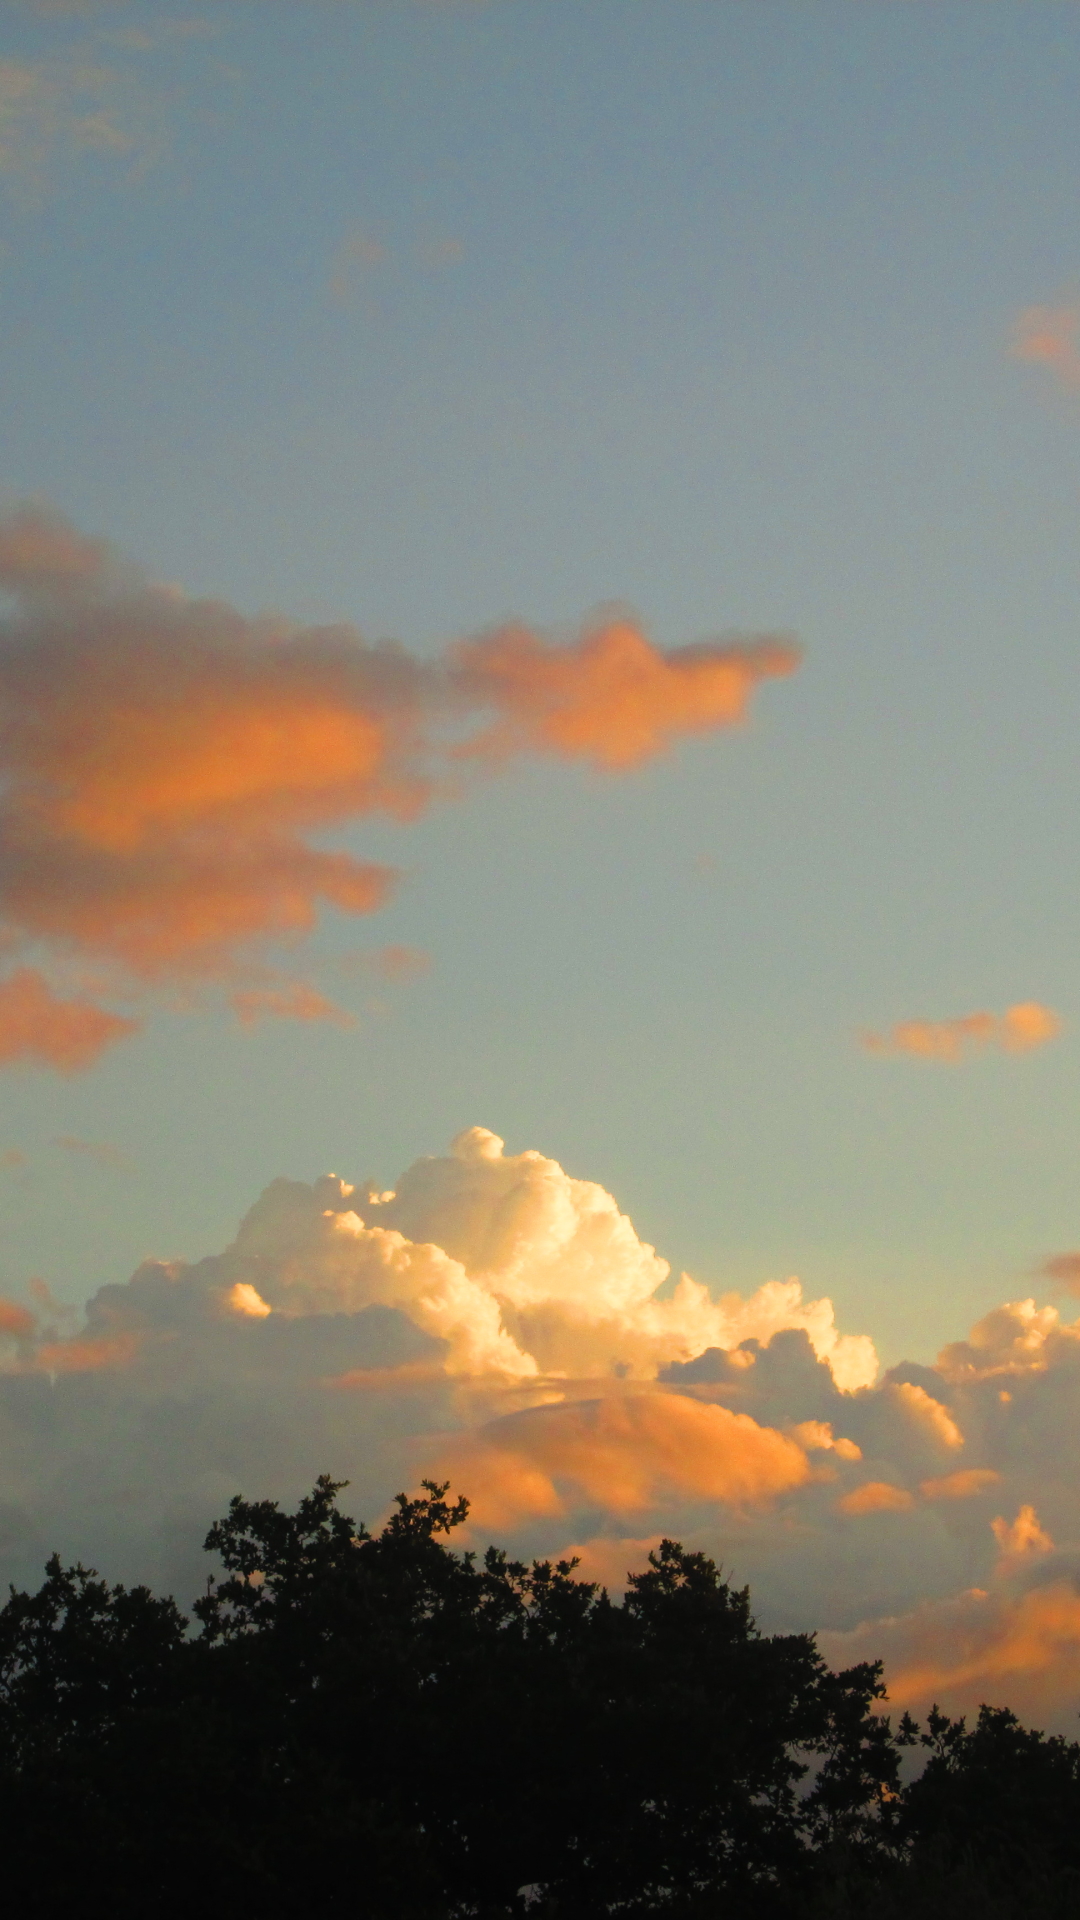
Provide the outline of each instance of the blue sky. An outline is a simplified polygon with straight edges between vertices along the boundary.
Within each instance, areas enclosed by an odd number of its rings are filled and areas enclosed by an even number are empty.
[[[747,728],[695,740],[626,777],[522,763],[405,828],[363,821],[333,841],[407,869],[399,901],[365,926],[323,925],[316,951],[399,942],[431,953],[431,974],[396,989],[352,988],[359,1028],[230,1025],[223,1015],[163,1012],[81,1078],[10,1071],[0,1145],[27,1155],[5,1180],[0,1263],[8,1292],[35,1273],[75,1300],[151,1253],[194,1256],[218,1244],[273,1174],[393,1174],[475,1122],[607,1186],[663,1255],[712,1284],[748,1288],[795,1271],[890,1358],[929,1355],[1079,1235],[1077,604],[1080,402],[1008,350],[1018,313],[1076,298],[1080,185],[1080,13],[1062,4],[629,0],[148,5],[62,10],[5,9],[0,58],[37,75],[41,112],[0,115],[0,476],[11,498],[39,498],[187,592],[396,638],[422,653],[511,615],[560,630],[608,602],[627,603],[664,648],[729,631],[794,633],[806,652],[798,675],[760,690]],[[857,1033],[1031,1000],[1061,1013],[1062,1037],[1030,1056],[988,1052],[961,1065],[867,1056]],[[115,1144],[133,1164],[119,1171],[49,1144],[61,1135]],[[66,123],[89,111],[109,117],[91,148]]]

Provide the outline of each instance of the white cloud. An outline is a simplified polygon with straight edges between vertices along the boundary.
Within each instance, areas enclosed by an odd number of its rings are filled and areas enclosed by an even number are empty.
[[[77,1331],[57,1325],[47,1298],[0,1309],[6,1368],[0,1375],[0,1576],[33,1581],[49,1548],[192,1594],[200,1581],[200,1535],[234,1491],[292,1499],[323,1470],[351,1480],[350,1508],[370,1521],[424,1473],[446,1473],[474,1500],[474,1542],[494,1533],[519,1553],[583,1551],[588,1565],[622,1572],[640,1559],[639,1543],[667,1533],[708,1550],[751,1589],[764,1625],[828,1629],[827,1652],[890,1657],[894,1700],[970,1707],[976,1691],[1068,1723],[1080,1696],[1080,1327],[1029,1300],[997,1308],[931,1366],[902,1365],[877,1383],[870,1341],[838,1332],[829,1301],[804,1302],[797,1281],[768,1282],[750,1297],[718,1296],[685,1275],[671,1291],[668,1266],[604,1190],[536,1152],[506,1153],[496,1136],[474,1127],[445,1156],[417,1161],[388,1192],[365,1192],[331,1175],[310,1185],[279,1178],[264,1191],[226,1251],[192,1265],[147,1263],[127,1283],[101,1288]]]

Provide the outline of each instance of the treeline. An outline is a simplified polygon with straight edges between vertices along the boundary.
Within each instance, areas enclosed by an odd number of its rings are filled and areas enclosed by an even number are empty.
[[[52,1561],[37,1594],[13,1593],[0,1615],[0,1795],[4,1880],[31,1914],[97,1916],[349,1914],[359,1920],[498,1920],[521,1913],[561,1920],[657,1914],[755,1920],[1075,1914],[1080,1907],[1080,1746],[1024,1729],[1008,1711],[983,1709],[974,1729],[934,1713],[925,1729],[874,1711],[884,1691],[879,1664],[830,1672],[810,1636],[759,1635],[744,1591],[732,1590],[709,1559],[666,1540],[618,1603],[575,1575],[573,1563],[520,1565],[493,1548],[480,1560],[445,1543],[468,1509],[431,1482],[374,1537],[337,1509],[338,1485],[323,1477],[294,1514],[237,1499],[205,1542],[226,1569],[185,1618],[173,1602]]]

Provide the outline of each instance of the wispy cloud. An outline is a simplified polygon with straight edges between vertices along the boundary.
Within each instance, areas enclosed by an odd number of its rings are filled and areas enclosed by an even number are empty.
[[[128,1155],[112,1143],[87,1140],[77,1136],[65,1134],[53,1138],[52,1145],[70,1154],[104,1168],[120,1172],[130,1171],[133,1163]]]
[[[267,1018],[296,1020],[302,1022],[328,1022],[346,1027],[354,1026],[356,1022],[351,1014],[331,1001],[308,981],[292,980],[279,985],[244,989],[230,994],[229,1002],[243,1026],[251,1028]]]
[[[36,60],[0,59],[0,174],[11,196],[26,205],[43,197],[62,169],[84,160],[122,165],[126,173],[147,165],[161,150],[164,129],[160,101],[136,70],[106,57],[90,45]]]
[[[967,1056],[991,1046],[1007,1053],[1029,1052],[1052,1040],[1062,1031],[1062,1019],[1053,1010],[1036,1002],[1023,1002],[1010,1007],[1001,1016],[983,1011],[944,1020],[918,1019],[900,1022],[884,1034],[867,1031],[860,1035],[860,1045],[869,1053],[885,1056],[903,1055],[955,1064]]]
[[[24,944],[58,964],[75,959],[112,970],[116,996],[218,983],[242,1017],[340,1018],[314,988],[265,974],[267,948],[310,934],[324,906],[352,916],[376,912],[394,891],[393,870],[311,842],[310,836],[375,813],[408,820],[514,755],[541,754],[615,773],[643,763],[683,736],[736,724],[762,680],[792,672],[799,656],[786,641],[749,639],[662,652],[626,616],[599,620],[570,639],[551,640],[516,626],[452,645],[436,660],[420,660],[394,644],[371,646],[351,627],[300,628],[283,620],[251,620],[229,607],[155,585],[55,517],[28,507],[0,524],[0,581],[16,608],[0,625],[0,687],[6,716],[0,732],[0,912],[9,949]],[[85,1063],[133,1025],[124,1017],[58,998],[41,973],[25,969],[0,984],[0,1059],[33,1058],[66,1068]],[[384,978],[417,968],[400,948],[386,951]]]

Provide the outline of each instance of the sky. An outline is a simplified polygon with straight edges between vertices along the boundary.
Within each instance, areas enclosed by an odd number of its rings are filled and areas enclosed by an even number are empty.
[[[1000,1670],[1036,1713],[1080,1683],[1080,1506],[1066,1488],[1079,1430],[1080,939],[1076,521],[1080,512],[1080,8],[1065,0],[255,0],[6,0],[0,11],[0,1281],[10,1467],[0,1487],[0,1549],[21,1579],[51,1545],[184,1584],[197,1534],[233,1491],[285,1493],[346,1466],[372,1513],[409,1477],[444,1459],[491,1522],[538,1552],[576,1544],[608,1578],[637,1543],[677,1526],[753,1581],[762,1618],[890,1645],[914,1701],[942,1638],[984,1649],[932,1674],[960,1700]],[[430,1181],[493,1213],[482,1235],[437,1203],[377,1198]]]

